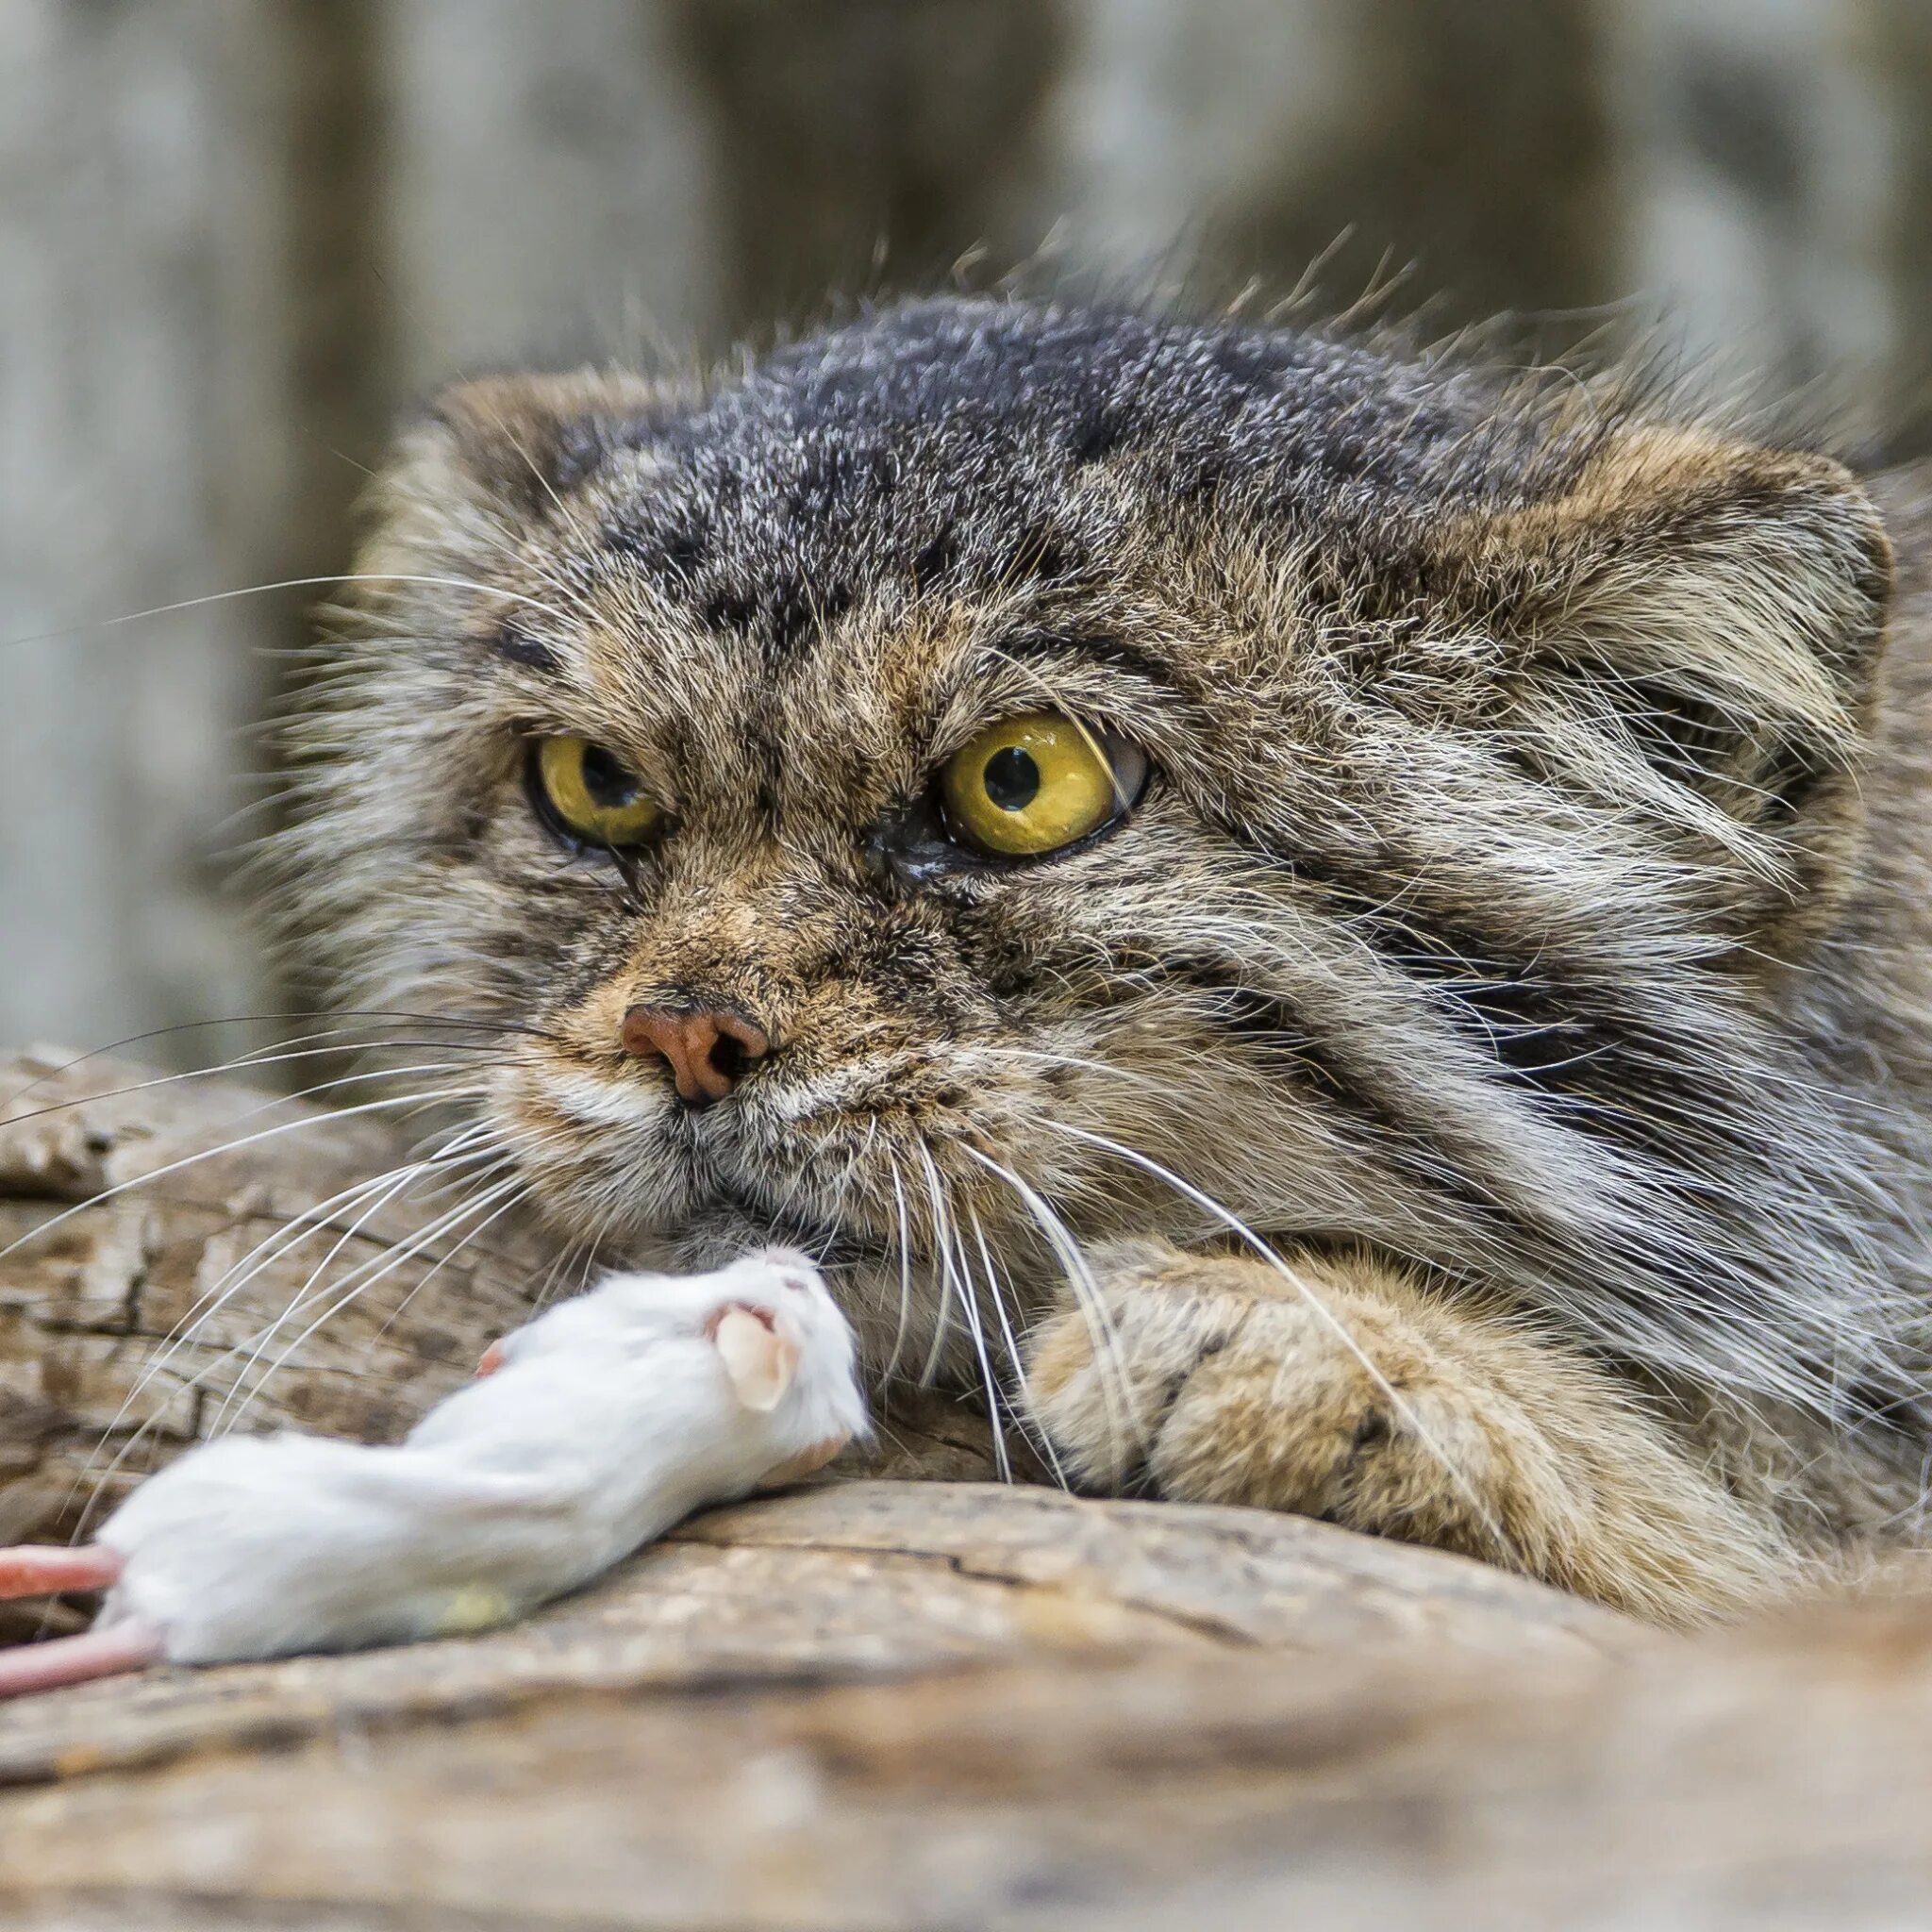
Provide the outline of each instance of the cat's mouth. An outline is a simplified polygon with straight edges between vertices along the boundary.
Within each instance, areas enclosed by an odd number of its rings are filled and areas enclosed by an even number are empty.
[[[793,1246],[812,1255],[822,1266],[884,1260],[889,1255],[886,1245],[869,1239],[860,1229],[814,1214],[794,1202],[780,1206],[759,1199],[754,1191],[715,1174],[707,1180],[707,1200],[695,1209],[692,1220],[699,1223],[717,1210],[754,1226],[760,1241],[774,1241]]]

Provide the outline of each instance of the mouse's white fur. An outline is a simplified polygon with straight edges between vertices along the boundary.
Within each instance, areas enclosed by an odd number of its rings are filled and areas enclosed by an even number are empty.
[[[866,1425],[851,1332],[809,1262],[774,1249],[700,1277],[617,1274],[509,1335],[491,1351],[492,1372],[442,1403],[397,1447],[370,1447],[293,1434],[225,1439],[196,1449],[140,1489],[103,1527],[97,1542],[122,1564],[95,1629],[152,1632],[155,1653],[175,1663],[212,1663],[401,1641],[500,1624],[591,1579],[691,1511],[817,1464]]]

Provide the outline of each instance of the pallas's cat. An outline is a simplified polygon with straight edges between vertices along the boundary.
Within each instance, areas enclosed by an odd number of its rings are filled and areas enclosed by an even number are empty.
[[[703,1263],[776,1239],[822,1256],[875,1372],[1008,1386],[1072,1482],[1293,1510],[1478,1555],[1642,1613],[1686,1619],[1745,1602],[1914,1524],[1927,1452],[1920,1337],[1927,1302],[1925,638],[1872,495],[1831,459],[1757,441],[1611,385],[1523,376],[1274,327],[962,297],[883,309],[694,383],[601,373],[479,380],[449,391],[402,439],[320,678],[291,729],[302,799],[283,868],[290,924],[328,952],[343,1000],[476,1024],[463,1101],[559,1233],[615,1261]]]

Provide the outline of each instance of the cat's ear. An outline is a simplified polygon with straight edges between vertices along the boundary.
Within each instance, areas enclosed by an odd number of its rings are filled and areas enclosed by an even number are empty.
[[[584,370],[569,374],[496,375],[462,381],[441,390],[403,439],[398,466],[408,492],[454,508],[465,503],[513,514],[538,512],[581,482],[615,451],[645,441],[663,391],[647,378],[621,371]]]
[[[1505,644],[1529,735],[1587,777],[1716,832],[1780,870],[1792,828],[1850,791],[1850,768],[1874,687],[1891,584],[1891,551],[1874,506],[1848,471],[1824,458],[1775,452],[1686,430],[1627,429],[1607,439],[1560,491],[1544,502],[1462,523],[1437,556]]]

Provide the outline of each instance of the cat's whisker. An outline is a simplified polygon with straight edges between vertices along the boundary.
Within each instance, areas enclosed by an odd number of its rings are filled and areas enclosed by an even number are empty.
[[[408,1309],[410,1304],[446,1262],[479,1240],[499,1220],[530,1198],[531,1191],[526,1183],[481,1224],[465,1235],[448,1254],[439,1257],[402,1296],[394,1307],[377,1325],[365,1347],[365,1355],[370,1353]],[[542,1305],[533,1302],[533,1308]]]
[[[356,583],[384,583],[447,588],[502,599],[538,609],[558,624],[568,624],[568,618],[540,600],[504,587],[463,578],[420,574],[386,573],[352,573],[290,578],[239,587],[99,619],[0,640],[0,649],[20,647],[106,630],[245,598],[298,589],[328,588]]]
[[[923,1388],[930,1388],[937,1378],[950,1327],[951,1312],[950,1279],[943,1265],[950,1232],[943,1193],[940,1188],[936,1169],[922,1142],[921,1151],[924,1160],[927,1197],[932,1222],[932,1247],[935,1259],[940,1263],[938,1298],[931,1342],[917,1383]]]
[[[868,1124],[862,1142],[847,1155],[844,1164],[830,1191],[829,1200],[819,1213],[826,1230],[814,1259],[823,1267],[837,1239],[837,1231],[843,1224],[846,1202],[878,1136],[879,1121],[875,1117]],[[795,1199],[804,1187],[805,1175],[802,1171],[795,1178],[788,1198]]]
[[[545,1309],[558,1298],[562,1278],[572,1265],[582,1259],[584,1266],[577,1291],[581,1292],[588,1285],[589,1270],[594,1257],[594,1245],[584,1246],[580,1255],[579,1243],[567,1241],[558,1246],[530,1300],[531,1318]],[[505,1158],[513,1158],[517,1147],[529,1142],[529,1135],[505,1132],[500,1138],[499,1150]],[[371,1347],[401,1315],[414,1292],[413,1289],[377,1329],[371,1341]]]
[[[525,1178],[517,1172],[512,1150],[500,1144],[481,1149],[460,1165],[473,1171],[440,1174],[423,1198],[425,1204],[441,1201],[458,1188],[470,1191],[462,1197],[440,1208],[430,1224],[385,1244],[382,1251],[360,1262],[338,1281],[325,1281],[311,1291],[306,1286],[274,1324],[275,1329],[299,1317],[317,1303],[370,1280],[386,1278],[403,1259],[430,1248],[454,1225],[459,1225],[479,1204],[475,1190],[487,1187],[493,1200],[511,1183],[528,1190]],[[414,1288],[371,1334],[371,1345],[390,1329],[415,1291]]]
[[[1125,1355],[1117,1328],[1079,1243],[1060,1215],[1030,1183],[1013,1170],[964,1141],[962,1151],[1014,1191],[1054,1252],[1092,1340],[1094,1361],[1109,1432],[1117,1451],[1132,1440],[1124,1420],[1129,1396],[1124,1369]]]
[[[0,1118],[0,1128],[10,1127],[81,1107],[182,1083],[315,1058],[340,1058],[361,1049],[334,1044],[284,1051],[259,1050],[213,1066],[175,1072]],[[406,1039],[379,1041],[378,1050],[491,1051],[494,1043]],[[262,1096],[270,1106],[302,1099],[354,1080],[365,1080],[410,1072],[403,1069],[359,1074],[286,1092]]]
[[[535,555],[505,519],[492,514],[487,518],[496,531],[504,552],[516,556],[519,568],[529,570],[540,585],[556,594],[559,601],[580,617],[592,617],[594,613],[583,588],[573,584]]]
[[[275,1262],[335,1224],[328,1218],[396,1175],[447,1175],[490,1156],[488,1128],[471,1122],[456,1127],[441,1143],[422,1157],[354,1184],[275,1228],[237,1262],[200,1299],[189,1316],[198,1322],[203,1304],[217,1304],[246,1287],[261,1268]]]
[[[221,1433],[230,1407],[242,1396],[247,1375],[284,1327],[330,1296],[339,1296],[370,1275],[438,1239],[452,1217],[461,1217],[467,1199],[439,1211],[423,1226],[380,1246],[376,1253],[358,1262],[341,1281],[324,1282],[325,1266],[317,1268],[267,1325],[222,1352],[205,1374],[211,1374],[248,1350],[249,1358],[239,1366],[207,1433]],[[489,1180],[491,1168],[501,1166],[502,1150],[488,1145],[459,1158],[439,1163],[430,1199],[458,1183],[473,1184]],[[408,1174],[376,1204],[377,1208],[413,1189],[424,1174]],[[462,1171],[482,1166],[481,1175]]]
[[[345,1041],[337,1050],[346,1054],[367,1049],[378,1050],[386,1043],[382,1039],[359,1044],[352,1038],[369,1024],[408,1024],[487,1033],[491,1043],[507,1035],[549,1041],[555,1036],[526,1025],[409,1010],[344,1008],[341,1009],[288,1009],[275,1012],[232,1015],[149,1029],[105,1043],[53,1065],[8,1095],[5,1104],[8,1108],[51,1080],[96,1059],[158,1039],[222,1026],[279,1024],[284,1022],[326,1019],[332,1024],[248,1051],[218,1066],[159,1076],[152,1085],[177,1078],[201,1077],[217,1072],[248,1068],[254,1055],[331,1040]],[[1,1127],[34,1116],[10,1114],[0,1118]],[[452,1051],[466,1048],[469,1042],[455,1039],[446,1043]],[[76,1106],[107,1095],[90,1095],[60,1106]],[[116,1092],[141,1091],[127,1087]]]
[[[401,1179],[405,1186],[425,1173],[460,1167],[463,1163],[452,1151],[361,1180],[278,1228],[228,1270],[175,1325],[104,1429],[98,1446],[75,1476],[75,1490],[94,1476],[102,1454],[148,1389],[196,1339],[208,1323],[264,1268],[328,1224],[320,1218]],[[95,1507],[104,1490],[134,1449],[145,1441],[158,1422],[163,1404],[134,1429],[95,1482],[88,1509]],[[194,1374],[180,1382],[175,1396],[194,1394],[235,1351],[223,1350]],[[466,1128],[463,1140],[476,1132]]]
[[[559,1247],[543,1275],[532,1301],[533,1313],[542,1312],[556,1297],[562,1275],[571,1263],[576,1258],[575,1250],[570,1244]]]
[[[576,1242],[566,1242],[558,1246],[535,1292],[529,1297],[532,1315],[541,1311],[556,1298],[562,1274],[579,1257]],[[477,1129],[495,1144],[486,1146],[477,1158],[513,1160],[518,1148],[534,1144],[533,1137],[527,1132]],[[377,1328],[369,1342],[371,1348],[401,1316],[416,1291],[412,1289]]]
[[[158,1074],[137,1083],[79,1096],[44,1108],[0,1115],[0,1126],[10,1125],[97,1100],[112,1098],[181,1080],[251,1069],[261,1055],[309,1047],[316,1041],[340,1040],[352,1029],[342,1025],[332,1025],[289,1036],[264,1046],[252,1048],[207,1067]],[[22,1099],[71,1071],[128,1045],[169,1035],[220,1025],[251,1024],[265,1017],[283,1018],[279,1016],[238,1016],[153,1030],[99,1047],[52,1065],[8,1095],[5,1105],[10,1108]],[[354,1049],[340,1046],[323,1050],[348,1052]]]
[[[509,427],[500,411],[481,406],[493,429],[504,439],[549,501],[567,530],[583,543],[595,548],[595,534],[572,503],[558,490],[549,473]],[[594,610],[588,599],[575,594],[570,600],[580,617],[594,617]]]
[[[343,1205],[352,1204],[401,1173],[407,1180],[436,1167],[454,1164],[447,1149],[438,1156],[355,1184],[276,1228],[199,1296],[164,1341],[163,1346],[147,1365],[103,1434],[103,1447],[151,1384],[213,1317],[264,1268],[318,1231],[327,1214]],[[115,1468],[150,1424],[144,1424],[116,1460]],[[464,1142],[475,1131],[467,1128],[458,1139]],[[92,1457],[79,1478],[83,1481],[92,1467]]]
[[[1017,1390],[1024,1385],[1024,1368],[1021,1351],[1008,1311],[1001,1277],[996,1266],[979,1215],[969,1202],[966,1208],[984,1269],[990,1301],[1001,1332],[1008,1365]],[[1017,1393],[1008,1402],[1008,1414],[1019,1426],[1024,1439],[1043,1455],[1059,1487],[1070,1491],[1071,1486],[1055,1447],[1046,1432],[1031,1423],[1024,1401]]]
[[[330,1257],[382,1207],[425,1176],[452,1177],[477,1161],[491,1158],[491,1149],[475,1150],[482,1130],[465,1129],[433,1155],[358,1183],[275,1230],[228,1269],[186,1315],[147,1374],[162,1370],[180,1349],[193,1343],[204,1327],[266,1269],[282,1261],[309,1241],[334,1228],[341,1236]],[[347,1228],[340,1228],[327,1218],[340,1210],[351,1211],[371,1194],[379,1196],[374,1208],[352,1222]],[[147,1375],[134,1392],[139,1394]]]
[[[588,1291],[593,1270],[597,1267],[600,1251],[622,1209],[620,1205],[614,1205],[600,1216],[590,1236],[585,1239],[582,1264],[579,1274],[575,1292],[580,1293]]]
[[[358,1103],[351,1107],[305,1116],[225,1141],[107,1189],[39,1224],[0,1250],[0,1260],[80,1214],[128,1192],[208,1161],[285,1134],[390,1109],[441,1104],[466,1097],[481,1097],[481,1089],[430,1090]],[[298,1096],[291,1095],[268,1102],[269,1107]]]
[[[963,1229],[958,1228],[956,1219],[954,1248],[958,1258],[961,1306],[967,1321],[986,1398],[992,1435],[995,1473],[1000,1481],[1010,1484],[1013,1479],[1013,1467],[1007,1439],[1007,1426],[1011,1418],[1011,1403],[1008,1389],[995,1372],[985,1331],[985,1319],[974,1282]]]
[[[1170,1187],[1217,1219],[1275,1274],[1288,1282],[1371,1378],[1413,1436],[1456,1486],[1500,1552],[1512,1548],[1508,1537],[1474,1484],[1451,1455],[1428,1431],[1416,1410],[1363,1348],[1347,1324],[1300,1272],[1290,1266],[1272,1245],[1231,1210],[1158,1162],[1122,1142],[1056,1119],[1044,1122],[1052,1129],[1112,1154]]]
[[[493,1205],[497,1208],[434,1262],[424,1277],[425,1282],[512,1208],[527,1192],[527,1182],[513,1174],[470,1201],[447,1212],[387,1257],[382,1266],[358,1282],[352,1276],[331,1303],[276,1356],[243,1396],[224,1434],[240,1425],[276,1373],[328,1322],[344,1311],[425,1248]],[[237,1391],[257,1358],[253,1357],[238,1374]]]
[[[359,1235],[367,1224],[423,1175],[423,1162],[404,1169],[391,1188],[377,1191],[339,1234],[279,1316],[258,1336],[255,1352],[242,1367],[209,1424],[208,1434],[220,1434],[226,1410],[249,1371],[286,1322],[298,1317],[337,1257]],[[458,1166],[470,1166],[477,1159],[490,1159],[496,1150],[488,1147],[475,1156],[458,1161],[447,1160],[438,1163],[439,1177],[449,1177]],[[284,1258],[293,1245],[283,1247],[274,1258]],[[237,1284],[237,1291],[253,1276],[253,1271]]]
[[[781,1221],[795,1220],[801,1209],[812,1223],[818,1243],[810,1257],[822,1268],[840,1224],[840,1214],[857,1165],[857,1154],[849,1155],[833,1191],[829,1211],[822,1211],[816,1193],[809,1203],[805,1198],[809,1179],[808,1171],[802,1166],[784,1179],[775,1212]]]
[[[104,1467],[99,1459],[116,1438],[126,1413],[161,1368],[155,1363],[100,1436],[100,1441],[77,1473],[61,1508],[73,1504],[75,1492],[86,1487],[90,1493],[80,1517],[83,1523],[92,1518],[128,1457],[154,1439],[166,1405],[160,1405],[130,1430]],[[177,1382],[170,1399],[195,1398],[247,1342],[239,1342],[214,1355],[197,1370]],[[168,1354],[171,1358],[193,1341],[193,1337],[177,1337]],[[198,1441],[206,1438],[198,1417],[194,1426]]]
[[[943,1293],[957,1293],[977,1361],[988,1404],[989,1420],[992,1430],[995,1467],[1001,1481],[1011,1482],[1012,1471],[1005,1435],[1003,1394],[994,1374],[960,1231],[949,1212],[949,1237],[941,1250]],[[937,1200],[944,1197],[944,1183],[924,1140],[916,1143]]]
[[[888,1157],[895,1207],[899,1268],[899,1300],[892,1345],[881,1375],[882,1384],[890,1384],[896,1373],[902,1357],[911,1313],[911,1236],[903,1176],[896,1158],[889,1153]]]

